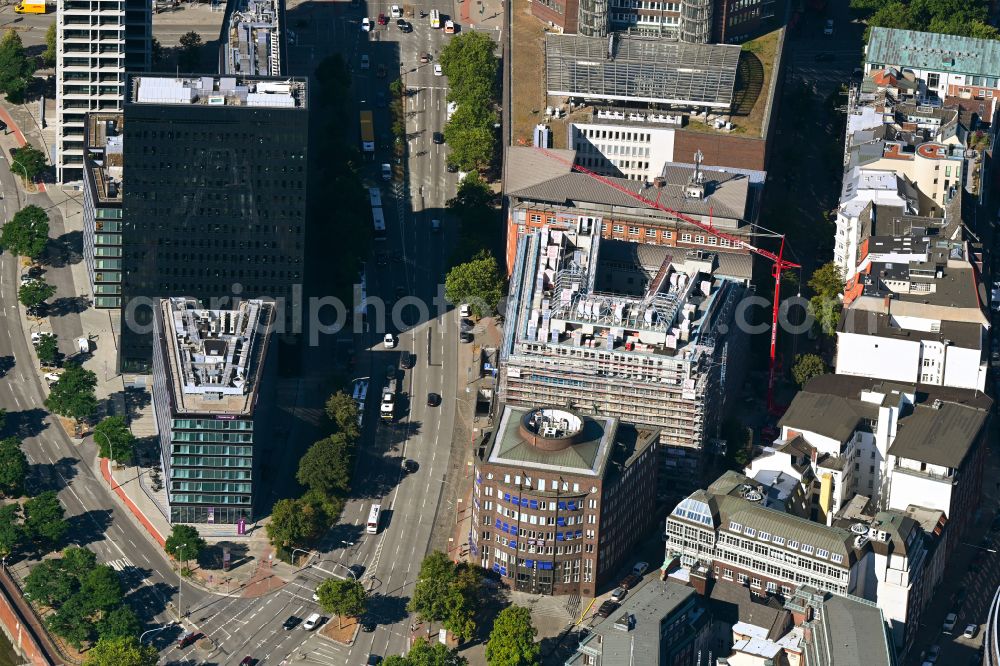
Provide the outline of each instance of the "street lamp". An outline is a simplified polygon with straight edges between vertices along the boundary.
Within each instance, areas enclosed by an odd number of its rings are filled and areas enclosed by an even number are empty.
[[[169,626],[172,626],[172,622],[171,624],[167,624],[144,632],[140,635],[139,640],[140,644],[141,644],[143,637],[148,634],[157,632],[161,631],[165,629]]]
[[[94,431],[94,435],[100,435],[104,437],[109,446],[109,459],[112,466],[114,465],[113,449],[113,445],[111,439],[106,433],[95,430]]]
[[[10,158],[11,163],[17,165],[23,170],[25,178],[25,185],[27,188],[27,185],[30,180],[25,166],[17,160],[13,158]]]

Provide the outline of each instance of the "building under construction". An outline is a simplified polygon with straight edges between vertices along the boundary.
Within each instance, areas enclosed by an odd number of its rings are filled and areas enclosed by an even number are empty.
[[[677,489],[698,481],[702,448],[718,435],[721,418],[742,383],[748,335],[736,322],[737,304],[749,291],[750,258],[746,254],[644,244],[604,238],[596,227],[584,225],[569,230],[541,229],[521,236],[512,272],[507,313],[507,334],[501,353],[500,401],[518,406],[557,405],[659,428],[665,456],[664,480]]]

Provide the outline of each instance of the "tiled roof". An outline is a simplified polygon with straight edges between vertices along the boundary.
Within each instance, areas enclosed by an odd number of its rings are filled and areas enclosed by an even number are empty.
[[[960,466],[979,435],[987,418],[987,411],[949,402],[941,402],[936,408],[934,403],[917,405],[913,413],[900,420],[896,437],[889,449],[891,455],[945,467],[956,468]]]
[[[803,390],[796,394],[791,404],[778,424],[796,430],[804,430],[826,436],[841,442],[847,441],[854,433],[859,422],[865,418],[877,418],[878,412],[877,408],[858,400]]]
[[[866,57],[866,63],[895,66],[949,73],[979,75],[996,77],[1000,71],[1000,42],[993,40],[879,27],[872,27]]]

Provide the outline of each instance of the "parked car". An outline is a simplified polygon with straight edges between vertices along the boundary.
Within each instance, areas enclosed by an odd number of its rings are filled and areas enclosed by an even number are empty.
[[[963,637],[967,639],[973,639],[976,635],[979,628],[977,624],[968,624],[965,628],[963,632]]]
[[[474,338],[473,334],[469,332],[463,331],[459,335],[460,342],[464,344],[473,342]]]
[[[441,231],[441,223],[440,219],[431,219],[430,225],[431,231],[436,233]]]
[[[395,347],[397,342],[395,337],[390,333],[386,333],[383,341],[386,349],[391,349]]]
[[[647,562],[642,562],[642,561],[635,564],[632,570],[632,574],[641,577],[647,571],[649,566]]]
[[[392,180],[392,169],[390,164],[386,163],[381,163],[381,173],[383,180],[388,181]]]
[[[612,613],[619,608],[619,603],[612,601],[604,601],[598,609],[595,615],[602,618],[606,618]]]
[[[624,599],[627,594],[628,590],[621,588],[616,588],[612,593],[610,599],[615,602],[620,602]]]
[[[319,613],[313,613],[307,617],[303,625],[303,629],[307,631],[311,631],[315,629],[321,622],[322,618]]]
[[[940,655],[941,651],[941,646],[936,644],[930,647],[924,660],[932,664],[936,663]]]
[[[366,663],[366,666],[378,666],[382,663],[382,659],[380,656],[369,653]]]
[[[388,18],[384,13],[380,13],[377,20],[378,24],[383,26],[388,24],[389,19]]]
[[[371,28],[370,19],[367,17],[363,17],[361,24],[361,29],[366,32],[369,32]]]
[[[360,626],[362,631],[366,633],[373,633],[376,627],[376,623],[370,620],[365,619],[361,622]]]
[[[455,173],[459,170],[458,166],[450,162],[449,161],[446,165],[446,171],[449,173]]]
[[[403,369],[412,369],[414,366],[414,355],[407,351],[401,352],[400,364]]]
[[[434,76],[443,76],[443,70],[441,65],[436,63],[434,66],[433,70],[434,72]]]
[[[833,35],[834,31],[834,23],[833,19],[828,19],[825,24],[823,34],[828,36]]]
[[[294,615],[290,615],[285,621],[282,626],[284,630],[289,630],[293,629],[301,623],[301,618]]]
[[[399,5],[392,5],[390,9],[390,13],[393,18],[402,18],[402,11]]]
[[[634,574],[629,574],[619,583],[619,587],[621,587],[628,590],[635,586],[640,580],[640,578]]]
[[[56,373],[52,372],[44,373],[44,378],[47,383],[51,385],[60,380],[60,375]]]
[[[471,306],[468,304],[461,304],[459,307],[459,313],[460,317],[464,318],[466,317],[470,317],[472,313]]]
[[[363,70],[368,70],[370,66],[370,60],[368,54],[362,54],[360,61],[360,68]]]
[[[412,31],[412,27],[408,22],[403,19],[398,19],[396,23],[397,27],[400,31],[404,33],[408,33]]]
[[[255,666],[257,660],[251,656],[245,656],[238,666]]]
[[[952,633],[954,629],[957,622],[957,613],[948,613],[945,618],[942,628],[943,633]]]

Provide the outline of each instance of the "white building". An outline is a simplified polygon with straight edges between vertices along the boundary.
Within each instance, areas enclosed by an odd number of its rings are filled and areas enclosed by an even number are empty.
[[[56,15],[56,99],[57,129],[55,161],[58,181],[63,183],[79,181],[83,179],[86,114],[90,112],[121,112],[123,108],[126,71],[146,71],[150,68],[151,48],[151,3],[138,0],[59,0]]]
[[[836,239],[834,251],[835,262],[845,276],[853,274],[860,258],[860,244],[865,236],[864,229],[872,227],[876,206],[889,206],[901,208],[912,214],[916,213],[916,194],[907,182],[893,171],[854,167],[845,176],[836,221]]]

